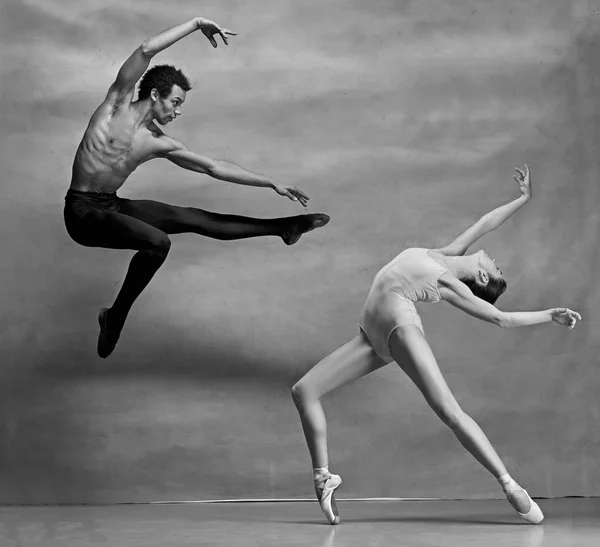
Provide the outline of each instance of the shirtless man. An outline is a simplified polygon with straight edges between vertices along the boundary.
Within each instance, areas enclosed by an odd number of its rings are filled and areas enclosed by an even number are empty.
[[[111,308],[102,308],[98,317],[100,328],[97,350],[100,357],[107,358],[114,349],[132,305],[166,259],[171,244],[169,234],[194,233],[222,240],[230,240],[263,236],[278,236],[288,245],[295,243],[303,233],[324,226],[330,220],[326,214],[311,214],[271,219],[260,219],[214,213],[191,207],[180,207],[149,200],[131,200],[118,197],[116,192],[139,165],[154,158],[166,158],[180,167],[232,183],[273,189],[279,194],[306,206],[308,196],[299,189],[250,172],[232,163],[210,159],[192,152],[181,142],[165,134],[157,125],[164,126],[181,114],[181,108],[191,87],[186,77],[171,65],[155,66],[144,74],[153,56],[188,35],[199,30],[207,37],[213,47],[217,47],[216,36],[220,36],[226,46],[235,33],[220,27],[212,21],[198,17],[163,32],[143,42],[123,64],[104,101],[93,114],[74,159],[71,184],[66,196],[64,214],[67,232],[74,241],[84,246],[136,250],[120,291]],[[133,100],[136,83],[142,76],[137,100]]]

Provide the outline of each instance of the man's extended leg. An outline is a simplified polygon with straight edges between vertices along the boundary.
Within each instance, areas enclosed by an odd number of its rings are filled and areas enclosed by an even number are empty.
[[[119,211],[124,214],[136,218],[157,228],[168,234],[189,233],[195,233],[220,240],[231,240],[265,236],[280,236],[286,244],[293,245],[300,237],[304,233],[323,226],[329,222],[329,216],[321,213],[271,219],[260,219],[236,215],[222,214],[191,207],[181,207],[150,200],[136,200],[120,199],[119,206]]]

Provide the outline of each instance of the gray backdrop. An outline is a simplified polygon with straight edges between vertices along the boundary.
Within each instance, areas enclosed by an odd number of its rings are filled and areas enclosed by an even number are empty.
[[[598,262],[599,204],[598,106],[600,102],[600,4],[591,0],[431,1],[292,0],[157,3],[139,0],[5,0],[0,11],[1,83],[2,245],[0,300],[0,503],[95,502],[313,496],[309,457],[289,391],[293,383],[321,358],[355,335],[357,318],[375,272],[405,247],[443,245],[482,214],[518,195],[512,168],[527,162],[534,172],[534,201],[481,243],[497,257],[510,286],[497,305],[505,310],[526,310],[568,305],[585,318],[573,332],[550,325],[507,331],[477,321],[444,304],[421,308],[428,339],[458,400],[486,431],[512,473],[535,496],[600,495]],[[201,34],[192,35],[154,59],[181,67],[193,82],[181,119],[166,130],[199,153],[231,161],[299,186],[312,196],[309,211],[329,212],[332,223],[289,248],[274,238],[222,243],[192,235],[175,236],[168,261],[136,304],[115,354],[105,362],[95,355],[98,309],[112,303],[132,253],[79,247],[67,237],[62,220],[63,198],[69,184],[72,158],[88,121],[124,59],[147,37],[199,14],[239,32],[230,47],[213,50]],[[342,496],[492,497],[500,493],[493,479],[466,453],[395,364],[324,399],[330,425],[331,466],[346,478]],[[262,217],[298,214],[302,208],[270,191],[213,181],[158,160],[137,170],[120,195]]]

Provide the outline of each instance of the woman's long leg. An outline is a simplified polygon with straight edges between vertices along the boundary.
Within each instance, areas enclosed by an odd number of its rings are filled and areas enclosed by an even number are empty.
[[[485,467],[497,478],[507,473],[506,468],[484,433],[475,421],[462,410],[447,384],[440,370],[434,355],[422,332],[415,325],[401,326],[393,332],[389,342],[390,353],[394,359],[420,390],[432,409],[453,432],[464,447]]]
[[[396,328],[389,340],[389,348],[391,355],[421,391],[431,407],[442,420],[453,432],[462,445],[488,470],[499,480],[511,504],[523,518],[529,522],[537,524],[543,520],[543,514],[539,507],[519,485],[510,477],[503,463],[485,434],[476,422],[462,410],[449,388],[441,372],[431,349],[421,331],[414,325]]]
[[[305,436],[307,442],[314,468],[328,467],[328,457],[326,433],[326,421],[320,398],[327,393],[343,385],[356,380],[386,364],[373,350],[368,341],[365,334],[361,331],[356,337],[323,359],[308,372],[292,387],[292,395],[299,412]]]
[[[326,421],[320,399],[325,394],[341,386],[357,379],[383,366],[385,362],[378,357],[370,346],[365,334],[361,332],[358,336],[322,360],[301,379],[292,389],[292,394],[300,415],[305,436],[313,463],[313,475],[315,490],[322,510],[331,525],[339,523],[340,519],[334,495],[335,491],[342,483],[341,477],[329,472],[328,459]]]

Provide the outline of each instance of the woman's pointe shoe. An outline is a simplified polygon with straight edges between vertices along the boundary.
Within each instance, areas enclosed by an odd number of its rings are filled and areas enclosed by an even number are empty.
[[[505,491],[508,500],[516,511],[523,519],[532,524],[538,524],[542,522],[544,518],[544,516],[538,504],[531,499],[527,491],[521,487],[512,479],[511,483]],[[518,511],[520,509],[526,512]]]
[[[322,512],[323,512],[330,524],[334,525],[340,522],[339,514],[335,500],[334,491],[342,484],[342,480],[339,475],[329,474],[326,479],[317,481],[315,481],[315,488]]]

